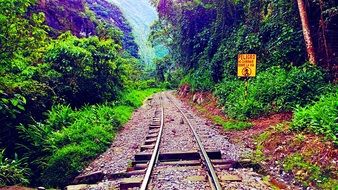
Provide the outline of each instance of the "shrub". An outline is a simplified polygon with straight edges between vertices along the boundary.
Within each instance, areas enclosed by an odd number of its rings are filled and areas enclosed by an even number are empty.
[[[23,76],[16,76],[8,75],[6,76],[0,76],[0,123],[2,124],[0,128],[0,148],[6,148],[6,154],[11,154],[13,157],[15,150],[15,145],[17,142],[17,133],[16,126],[22,123],[27,123],[31,122],[33,117],[37,120],[43,119],[45,117],[41,114],[52,107],[53,95],[51,91],[46,86],[46,85],[37,81],[29,79],[26,80]]]
[[[129,117],[130,119],[133,112],[134,108],[129,106],[119,105],[121,106],[117,106],[113,108],[114,112],[116,115],[116,119],[122,124],[126,123],[129,119]]]
[[[63,187],[70,183],[70,180],[78,175],[79,171],[80,171],[85,167],[88,162],[87,158],[92,158],[95,156],[95,152],[91,152],[90,147],[85,147],[78,145],[71,144],[64,147],[60,149],[51,157],[47,163],[48,167],[44,171],[42,175],[42,183],[48,186],[56,186]],[[95,146],[94,144],[90,146]]]
[[[73,110],[66,106],[57,105],[49,113],[48,119],[42,123],[37,123],[27,126],[18,126],[23,142],[21,149],[29,159],[30,166],[34,172],[34,178],[40,179],[32,182],[39,184],[43,183],[48,186],[63,186],[70,183],[73,178],[78,174],[81,169],[100,153],[104,152],[111,142],[122,122],[126,122],[134,109],[127,107],[109,105],[103,105],[99,106],[95,105],[85,107],[80,110]]]
[[[219,100],[220,105],[224,106],[224,110],[231,118],[244,119],[257,117],[266,114],[283,111],[290,111],[297,105],[304,105],[312,100],[316,100],[318,95],[330,90],[330,86],[326,82],[324,73],[319,69],[308,64],[301,67],[293,67],[289,70],[278,67],[273,67],[265,71],[259,73],[256,78],[249,79],[248,90],[247,96],[245,96],[245,85],[244,81],[231,79],[227,79],[222,83],[216,86],[214,91]]]
[[[140,91],[132,90],[129,92],[125,92],[126,97],[118,103],[108,103],[101,105],[96,105],[86,106],[78,110],[65,105],[56,105],[49,112],[47,118],[44,122],[39,122],[26,126],[22,125],[18,126],[22,144],[19,149],[28,159],[29,167],[33,170],[32,183],[36,185],[43,185],[51,187],[63,187],[69,184],[73,179],[86,165],[99,154],[103,152],[107,149],[119,128],[129,120],[135,107],[140,106],[145,98],[160,89],[148,89]]]
[[[30,171],[23,164],[23,160],[16,159],[12,160],[5,158],[4,154],[4,150],[0,150],[0,187],[19,184],[26,185],[29,183],[29,179]]]
[[[58,104],[54,106],[53,105],[52,110],[48,111],[48,119],[46,120],[47,124],[53,128],[53,130],[59,130],[70,125],[75,119],[73,115],[74,114],[72,109],[70,106],[66,105],[67,106]]]
[[[304,130],[308,132],[312,132],[316,134],[322,134],[327,138],[334,141],[338,145],[338,140],[337,136],[338,132],[338,90],[336,93],[332,93],[328,94],[322,96],[319,101],[315,102],[314,104],[303,107],[297,107],[295,110],[293,119],[291,125],[291,129],[296,130]]]
[[[108,100],[116,100],[118,96],[119,91],[121,91],[125,83],[129,82],[130,75],[133,69],[130,63],[135,61],[132,59],[123,58],[120,53],[121,49],[120,45],[115,43],[112,39],[103,40],[96,37],[84,38],[80,39],[68,33],[60,36],[59,39],[50,45],[44,59],[51,67],[53,71],[48,77],[50,78],[49,83],[60,97],[64,98],[66,102],[74,106],[81,106],[87,103],[93,104]]]
[[[190,85],[192,91],[207,91],[211,89],[214,85],[213,79],[212,79],[210,71],[207,69],[201,69],[190,73],[187,75],[182,79],[180,84],[189,84],[189,87]]]
[[[156,92],[158,92],[162,89],[154,88],[148,88],[150,89],[140,90],[132,90],[126,91],[122,94],[121,101],[120,99],[121,104],[128,105],[134,107],[134,108],[139,107],[142,105],[144,100],[152,94]]]

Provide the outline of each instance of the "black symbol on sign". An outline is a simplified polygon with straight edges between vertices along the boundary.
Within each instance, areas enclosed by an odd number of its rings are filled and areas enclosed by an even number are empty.
[[[246,76],[250,76],[252,72],[250,68],[246,67],[244,69],[243,67],[242,74],[242,75],[248,77]]]

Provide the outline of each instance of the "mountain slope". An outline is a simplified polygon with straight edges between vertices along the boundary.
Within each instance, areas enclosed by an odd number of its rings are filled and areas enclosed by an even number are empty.
[[[96,27],[98,24],[96,20],[97,19],[109,25],[119,29],[123,32],[123,36],[122,40],[124,49],[126,49],[131,55],[135,57],[139,57],[138,52],[138,48],[135,42],[129,25],[118,7],[104,0],[40,0],[37,7],[36,6],[34,11],[41,11],[45,13],[47,25],[52,28],[51,36],[56,36],[61,33],[69,30],[75,35],[79,37],[84,37],[94,35],[96,34]],[[94,15],[91,15],[93,11]]]
[[[135,40],[139,47],[139,53],[147,68],[153,67],[152,61],[155,57],[155,53],[153,48],[151,46],[148,41],[148,37],[150,33],[150,27],[153,22],[158,19],[158,14],[154,7],[153,8],[148,0],[108,0],[119,7],[123,13],[125,17],[131,25],[133,29],[133,33],[135,37]]]

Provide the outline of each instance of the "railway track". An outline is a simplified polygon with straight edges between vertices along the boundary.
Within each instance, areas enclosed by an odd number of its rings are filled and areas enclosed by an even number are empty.
[[[155,168],[160,165],[181,166],[182,168],[185,166],[199,166],[206,171],[207,176],[197,179],[209,184],[204,186],[211,188],[209,189],[221,190],[222,186],[219,181],[219,178],[214,168],[214,166],[208,154],[209,154],[214,158],[218,159],[213,161],[219,164],[226,164],[229,168],[229,162],[220,162],[221,156],[220,152],[216,151],[210,152],[208,153],[205,149],[199,136],[190,122],[184,110],[177,105],[174,101],[172,101],[168,95],[163,93],[161,97],[161,101],[160,108],[157,108],[152,119],[152,123],[150,124],[147,139],[141,149],[142,152],[136,155],[132,165],[133,168],[128,170],[133,171],[147,167],[144,171],[146,172],[140,185],[139,176],[123,181],[120,185],[120,189],[127,189],[140,187],[140,190],[153,189],[157,189],[156,185],[152,181]],[[189,151],[169,152],[161,153],[160,150],[161,140],[164,128],[164,120],[165,110],[163,102],[165,98],[170,104],[174,105],[181,115],[183,120],[184,125],[188,125],[191,132],[198,147],[198,151]],[[172,181],[167,181],[168,183],[172,183]],[[153,150],[150,154],[149,150]],[[154,144],[149,144],[150,143],[156,143]]]
[[[235,167],[239,164],[233,161],[222,160],[221,152],[218,150],[206,150],[199,136],[190,121],[193,117],[185,110],[180,108],[167,94],[163,93],[156,100],[152,100],[152,106],[155,110],[152,118],[147,130],[148,130],[145,140],[140,147],[140,151],[134,157],[125,172],[109,174],[94,173],[85,176],[81,176],[76,179],[76,183],[83,183],[85,182],[96,183],[103,180],[113,180],[118,181],[119,189],[139,189],[143,190],[150,189],[211,189],[219,190],[223,189],[225,185],[224,181],[220,175],[220,171]],[[176,108],[176,117],[180,114],[181,118],[172,118],[170,113],[175,113]],[[170,124],[172,121],[179,122],[179,125],[176,124],[171,126],[174,129],[170,129]],[[240,181],[240,179],[235,177],[230,181]],[[189,145],[184,148],[179,147],[185,143]],[[174,137],[166,135],[174,133]],[[169,145],[177,142],[177,146]],[[172,176],[166,177],[168,172]],[[223,183],[219,182],[221,178]],[[173,171],[176,174],[172,175]]]
[[[209,157],[202,143],[200,138],[191,124],[189,120],[181,108],[173,101],[172,102],[168,96],[166,96],[175,106],[180,112],[186,121],[190,128],[198,144],[200,151],[199,150],[202,159],[203,159],[205,165],[209,175],[208,176],[210,179],[212,189],[221,190],[222,188],[217,175]]]

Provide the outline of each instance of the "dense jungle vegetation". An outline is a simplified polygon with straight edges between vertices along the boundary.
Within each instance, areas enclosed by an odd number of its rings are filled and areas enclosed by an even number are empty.
[[[152,26],[153,30],[150,39],[154,45],[165,44],[169,52],[165,57],[156,61],[157,78],[173,87],[180,86],[182,91],[203,92],[211,92],[217,97],[219,106],[230,121],[224,121],[219,117],[212,117],[215,123],[222,125],[226,129],[244,129],[253,125],[245,122],[261,117],[277,113],[293,112],[293,119],[283,131],[288,131],[300,135],[304,133],[317,134],[337,146],[338,122],[337,76],[338,54],[338,2],[331,0],[252,0],[248,1],[240,0],[204,0],[188,1],[154,0],[152,2],[157,8],[160,19]],[[295,177],[297,173],[307,172],[297,180],[302,184],[321,189],[335,189],[338,185],[334,164],[330,166],[318,167],[318,163],[310,159],[315,153],[308,152],[296,155],[302,160],[304,164],[290,166],[292,155],[284,160],[286,171],[293,171]],[[248,86],[246,94],[245,79],[237,77],[237,55],[242,54],[257,54],[257,76],[248,79]],[[311,43],[314,48],[310,49],[304,33],[310,32]],[[303,22],[300,15],[306,17],[308,22]],[[262,150],[257,146],[258,151],[263,155]],[[302,1],[304,7],[299,6]],[[300,148],[303,141],[299,141]],[[266,155],[267,161],[270,155]]]
[[[275,113],[293,112],[292,121],[287,124],[291,132],[316,134],[336,147],[338,143],[338,91],[337,87],[338,39],[338,2],[334,0],[300,0],[306,4],[312,40],[316,57],[315,62],[309,61],[297,0],[199,0],[189,1],[151,0],[159,15],[159,20],[154,23],[149,40],[160,55],[154,61],[156,69],[146,73],[138,54],[138,48],[132,36],[130,27],[116,7],[111,7],[103,0],[79,0],[75,3],[61,6],[59,0],[0,0],[0,186],[20,184],[30,186],[63,187],[69,184],[89,162],[107,149],[116,133],[148,96],[165,88],[177,89],[182,86],[193,92],[211,92],[217,97],[219,106],[232,123],[225,123],[221,118],[215,117],[217,121],[232,129],[251,128],[250,120]],[[318,180],[312,186],[324,188],[334,188],[337,183],[331,167],[322,172],[319,167],[304,160],[303,155],[295,154],[285,158],[285,171],[291,171],[296,167],[307,171],[312,176],[302,180],[309,186],[309,181]],[[258,56],[257,76],[249,79],[248,94],[245,93],[244,79],[237,77],[237,56],[241,53],[254,53]],[[59,20],[55,20],[54,15],[58,15]],[[62,18],[66,14],[69,20]]]
[[[162,59],[157,60],[157,75],[160,80],[165,81],[173,86],[188,85],[191,91],[212,91],[219,99],[219,103],[225,114],[231,118],[243,120],[273,113],[292,110],[297,106],[305,106],[319,100],[321,95],[334,96],[337,92],[337,86],[331,82],[336,80],[338,59],[337,54],[338,49],[336,45],[338,38],[332,31],[337,31],[338,14],[336,1],[307,1],[311,27],[319,31],[314,30],[313,39],[318,42],[316,46],[317,62],[313,63],[308,62],[307,55],[297,1],[276,0],[272,1],[262,1],[258,0],[246,1],[182,1],[178,2],[167,0],[152,1],[157,7],[161,19],[153,25],[153,31],[150,38],[155,45],[161,43],[165,44],[170,53]],[[249,79],[248,95],[246,97],[244,80],[237,77],[237,56],[241,53],[253,53],[258,55],[258,76]],[[336,119],[332,119],[325,129],[315,129],[316,127],[307,128],[317,133],[325,134],[336,142],[337,127]],[[335,109],[337,105],[328,100],[327,105]],[[321,43],[323,38],[330,39],[325,46]],[[321,51],[326,51],[329,55],[322,55]],[[326,25],[318,26],[317,22],[321,23]],[[299,107],[296,111],[305,110]]]
[[[145,98],[157,91],[154,81],[141,80],[142,68],[140,61],[135,57],[130,45],[124,45],[125,38],[119,27],[106,22],[99,17],[95,18],[95,13],[86,8],[87,16],[91,17],[95,33],[90,36],[81,36],[77,27],[66,21],[69,26],[56,31],[54,22],[52,28],[46,24],[44,12],[36,11],[37,0],[0,0],[0,7],[0,126],[0,186],[17,184],[28,185],[42,185],[52,187],[61,187],[66,185],[93,159],[108,148],[116,132],[130,117],[134,109],[140,106]],[[67,14],[77,18],[71,10]],[[82,7],[77,4],[67,9]],[[56,16],[45,10],[49,17]]]

